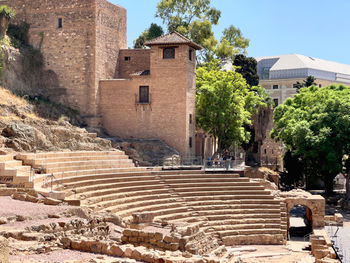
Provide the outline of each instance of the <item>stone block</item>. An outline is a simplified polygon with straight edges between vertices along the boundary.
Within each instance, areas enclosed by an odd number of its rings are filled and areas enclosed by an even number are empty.
[[[121,247],[116,244],[114,244],[110,247],[109,252],[110,250],[110,255],[114,256],[119,257],[123,256],[124,252],[125,252]]]

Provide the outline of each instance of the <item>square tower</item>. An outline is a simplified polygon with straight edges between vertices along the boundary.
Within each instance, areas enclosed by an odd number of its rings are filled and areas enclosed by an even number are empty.
[[[195,152],[195,102],[196,86],[195,79],[196,61],[195,52],[202,48],[176,32],[172,32],[146,43],[151,49],[131,50],[121,50],[119,61],[119,78],[112,80],[104,80],[100,82],[101,98],[101,111],[103,126],[109,134],[127,138],[160,139],[175,149],[183,156],[193,156]]]

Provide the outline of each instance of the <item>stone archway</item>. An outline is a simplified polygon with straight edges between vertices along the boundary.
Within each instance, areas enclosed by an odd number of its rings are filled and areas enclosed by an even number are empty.
[[[297,204],[294,207],[290,209],[290,212],[288,216],[288,220],[287,224],[289,236],[290,238],[294,237],[301,238],[299,237],[304,237],[304,238],[312,232],[312,212],[310,208],[306,206]]]
[[[289,221],[290,213],[293,207],[297,205],[301,205],[306,207],[308,212],[307,212],[306,216],[308,220],[312,222],[312,226],[313,230],[315,228],[324,227],[325,223],[324,224],[325,208],[325,200],[322,196],[318,195],[311,195],[311,194],[307,196],[296,196],[298,195],[291,196],[287,196],[285,197],[285,201],[287,209],[287,215],[288,229],[289,227]]]

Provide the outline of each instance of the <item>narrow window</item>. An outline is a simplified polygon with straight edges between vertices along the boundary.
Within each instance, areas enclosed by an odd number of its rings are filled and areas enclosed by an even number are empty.
[[[268,153],[267,152],[265,148],[264,150],[264,154]]]
[[[273,101],[276,108],[279,104],[279,100],[277,99],[273,99]]]
[[[279,89],[279,85],[273,85],[273,89]]]
[[[163,59],[174,59],[175,57],[175,48],[164,48],[163,51]]]
[[[189,137],[189,147],[192,148],[192,137]]]
[[[191,49],[189,49],[189,60],[192,61],[193,54],[193,50]]]
[[[131,59],[131,57],[129,56],[125,56],[124,59],[126,61],[130,61]]]
[[[189,114],[189,123],[192,124],[192,114]]]
[[[58,18],[58,23],[57,27],[60,28],[64,27],[63,26],[63,22],[62,24],[63,21],[62,18]]]
[[[149,86],[140,86],[139,89],[139,103],[149,103]]]
[[[274,154],[274,150],[272,148],[271,153]]]
[[[320,89],[322,86],[322,84],[319,84]]]

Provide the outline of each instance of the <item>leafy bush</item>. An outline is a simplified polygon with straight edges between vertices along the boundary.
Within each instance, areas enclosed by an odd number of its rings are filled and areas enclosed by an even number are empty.
[[[7,18],[8,19],[14,18],[15,14],[14,10],[9,7],[5,5],[1,5],[0,8],[0,17],[4,17],[3,16]]]

